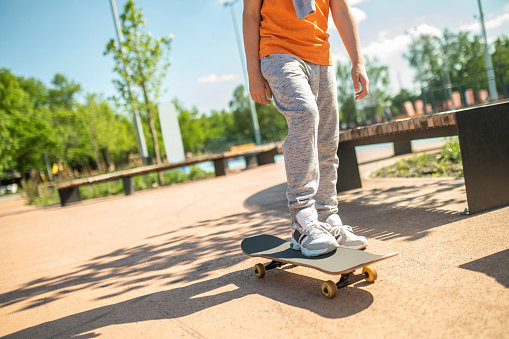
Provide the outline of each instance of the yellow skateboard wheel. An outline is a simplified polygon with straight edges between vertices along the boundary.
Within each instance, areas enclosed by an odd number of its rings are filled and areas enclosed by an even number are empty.
[[[254,268],[255,275],[260,278],[263,278],[261,277],[265,276],[266,270],[264,265],[260,263],[259,263],[255,265]]]
[[[337,285],[332,281],[329,280],[322,283],[322,292],[326,297],[330,299],[335,297],[338,291]]]
[[[365,280],[368,282],[374,282],[377,278],[377,270],[373,267],[369,266],[365,266],[362,271],[362,273],[366,275],[366,276]]]

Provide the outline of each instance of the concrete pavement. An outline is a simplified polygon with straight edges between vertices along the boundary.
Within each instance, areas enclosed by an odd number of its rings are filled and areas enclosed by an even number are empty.
[[[39,208],[24,206],[21,200],[0,203],[0,335],[10,338],[129,337],[156,338],[197,337],[201,338],[274,337],[289,338],[367,336],[373,338],[413,337],[422,338],[509,338],[509,206],[473,216],[459,214],[467,205],[462,179],[367,179],[365,174],[378,166],[397,159],[374,160],[388,154],[378,151],[359,155],[365,188],[340,194],[340,213],[345,223],[352,225],[356,233],[367,236],[370,243],[367,251],[382,254],[399,250],[400,256],[375,264],[380,278],[373,284],[361,282],[341,290],[335,299],[328,300],[320,292],[321,281],[332,277],[307,268],[290,266],[268,272],[262,280],[255,277],[251,267],[261,259],[247,257],[240,251],[240,241],[247,236],[266,233],[289,238],[289,226],[285,195],[284,164],[268,165],[227,176],[140,192],[133,195],[98,199],[67,207]]]

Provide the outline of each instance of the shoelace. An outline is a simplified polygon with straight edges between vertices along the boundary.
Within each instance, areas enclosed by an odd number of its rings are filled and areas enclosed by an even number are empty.
[[[316,233],[320,233],[324,232],[329,233],[330,231],[330,225],[325,223],[319,222],[314,222],[310,223],[301,229],[306,233],[309,233],[310,237],[316,235]]]
[[[342,229],[351,233],[353,233],[353,230],[351,226],[347,225],[342,225],[344,226],[339,226],[333,227],[330,231],[331,235],[332,233],[334,237],[338,237],[340,235],[341,229]]]

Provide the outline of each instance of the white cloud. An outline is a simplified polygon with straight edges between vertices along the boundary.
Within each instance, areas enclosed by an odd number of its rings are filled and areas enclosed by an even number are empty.
[[[500,27],[509,21],[509,13],[505,13],[498,16],[488,19],[485,18],[485,26],[487,30],[492,30]],[[466,24],[461,25],[458,30],[464,31],[468,31],[476,33],[480,32],[481,28],[479,20]],[[506,11],[508,11],[509,7],[506,7]]]
[[[357,22],[357,23],[361,23],[363,21],[367,18],[367,14],[363,11],[355,7],[354,7],[350,9],[352,10],[351,11]]]
[[[358,24],[363,21],[367,18],[367,14],[363,11],[357,8],[351,8],[351,11],[355,19]],[[336,31],[336,27],[331,13],[329,13],[328,28],[327,33],[332,34]]]
[[[408,30],[408,33],[395,36],[388,39],[386,31],[381,31],[378,35],[378,40],[371,43],[366,47],[363,48],[363,53],[369,56],[378,58],[383,64],[386,60],[401,56],[408,48],[413,36],[417,36],[421,34],[428,34],[438,36],[442,35],[440,29],[427,24],[422,24],[414,28]]]
[[[203,83],[212,84],[222,82],[227,82],[232,81],[238,79],[238,75],[234,74],[226,74],[218,75],[214,73],[211,73],[211,74],[198,78],[198,83]]]
[[[348,1],[348,2],[350,6],[354,6],[361,3],[371,1],[369,0],[352,0]]]
[[[363,53],[371,57],[375,57],[382,61],[389,58],[402,54],[408,47],[411,41],[411,36],[403,34],[404,35],[399,35],[392,38],[385,38],[381,40],[370,43],[367,47],[363,48]]]
[[[408,32],[409,35],[414,35],[416,36],[424,34],[436,36],[440,36],[442,35],[442,31],[438,28],[427,24],[422,24],[414,28],[409,29]]]
[[[387,31],[380,31],[376,40],[363,47],[363,54],[372,59],[377,58],[380,64],[389,66],[391,78],[391,83],[395,93],[397,92],[396,88],[400,88],[399,83],[404,87],[411,88],[416,85],[413,82],[413,77],[414,71],[408,67],[408,62],[401,56],[407,51],[413,37],[422,34],[428,34],[436,36],[441,36],[441,30],[437,27],[426,24],[422,24],[409,30],[405,33],[391,37]]]

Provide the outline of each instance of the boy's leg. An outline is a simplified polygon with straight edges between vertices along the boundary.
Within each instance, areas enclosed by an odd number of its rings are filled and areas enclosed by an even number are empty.
[[[330,232],[330,226],[318,222],[318,216],[315,206],[315,197],[319,183],[319,163],[317,146],[319,117],[316,101],[317,92],[312,89],[318,89],[318,76],[317,68],[294,56],[282,54],[276,54],[263,58],[261,62],[262,73],[270,85],[276,106],[281,113],[285,115],[289,131],[283,146],[283,151],[288,185],[287,196],[292,221],[291,228],[292,232],[291,245],[295,250],[301,250],[305,256],[313,256],[327,253],[339,246],[335,238]]]
[[[336,184],[339,161],[337,154],[339,138],[339,122],[337,90],[336,84],[335,73],[333,66],[320,66],[319,76],[320,74],[317,100],[317,104],[319,112],[318,142],[317,146],[318,150],[319,166],[319,187],[315,199],[315,203],[319,216],[320,221],[325,222],[330,215],[338,213],[338,205]]]
[[[337,153],[339,138],[339,120],[337,100],[337,91],[334,71],[332,67],[328,66],[320,66],[320,81],[317,99],[317,105],[319,109],[318,146],[319,168],[319,187],[315,199],[315,205],[318,212],[319,221],[326,222],[332,226],[331,232],[335,237],[339,246],[348,248],[357,249],[365,248],[368,244],[367,238],[361,236],[356,236],[350,226],[343,226],[341,219],[338,214],[338,206],[336,185],[337,179],[337,173],[339,162]]]
[[[319,183],[319,163],[317,146],[319,119],[318,107],[316,103],[316,93],[313,93],[311,83],[312,72],[310,67],[307,63],[296,57],[284,54],[274,54],[263,58],[261,62],[262,73],[270,85],[273,95],[275,104],[279,111],[285,116],[288,126],[288,134],[282,146],[283,150],[288,187],[287,196],[292,221],[297,221],[296,215],[302,209],[310,207],[314,208],[316,195]]]

